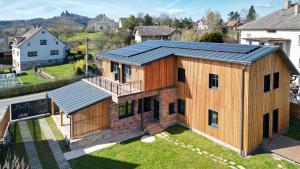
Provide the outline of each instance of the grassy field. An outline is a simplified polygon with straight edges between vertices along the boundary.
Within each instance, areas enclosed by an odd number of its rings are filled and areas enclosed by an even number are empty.
[[[288,133],[286,135],[297,140],[300,140],[300,120],[295,118],[291,118],[290,122],[290,126],[288,130]]]
[[[35,75],[34,70],[27,70],[29,71],[24,71],[23,74],[24,75],[18,76],[20,82],[21,81],[24,85],[33,84],[37,84],[46,82],[50,81],[50,79],[39,77]]]
[[[218,169],[225,168],[229,168],[229,166],[214,160],[215,156],[231,161],[246,168],[277,168],[279,164],[285,168],[297,168],[299,167],[285,161],[280,161],[274,160],[270,154],[260,154],[246,158],[241,158],[239,154],[216,144],[200,136],[195,133],[180,126],[174,126],[167,129],[166,132],[171,138],[177,140],[178,142],[188,144],[198,148],[210,154],[216,155],[211,157],[210,156],[200,155],[193,151],[173,143],[158,137],[156,137],[156,141],[150,144],[141,142],[140,139],[133,139],[100,151],[95,152],[77,159],[71,160],[70,163],[73,169],[96,168],[110,169],[119,168],[125,169],[128,168],[139,168],[172,169],[179,168],[177,169],[188,168],[214,168]]]
[[[53,76],[59,79],[62,79],[71,78],[75,76],[76,76],[75,67],[74,69],[74,64],[68,63],[66,64],[59,65],[55,66],[45,67],[42,69],[44,70]]]
[[[70,42],[72,41],[85,42],[86,38],[90,38],[88,39],[91,40],[91,41],[96,39],[98,37],[102,35],[102,32],[95,32],[91,33],[83,32],[79,32],[81,33],[76,33],[70,36],[64,35],[62,35],[58,38],[61,39],[63,41]]]

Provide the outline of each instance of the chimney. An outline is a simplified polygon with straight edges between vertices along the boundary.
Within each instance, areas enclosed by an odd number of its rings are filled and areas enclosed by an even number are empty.
[[[285,0],[284,6],[284,10],[288,10],[291,6],[292,4],[291,0]]]
[[[300,13],[300,4],[295,4],[295,8],[294,6],[295,10],[294,14],[297,15]]]

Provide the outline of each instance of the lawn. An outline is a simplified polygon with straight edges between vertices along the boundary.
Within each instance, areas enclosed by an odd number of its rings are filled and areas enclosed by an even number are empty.
[[[300,140],[300,120],[295,118],[291,118],[290,122],[290,126],[287,133],[285,134],[288,136],[297,140]]]
[[[50,79],[39,77],[35,75],[34,70],[27,70],[29,71],[24,71],[23,74],[24,75],[18,76],[20,83],[21,81],[24,85],[33,84],[37,84],[46,82],[50,81]]]
[[[274,160],[270,154],[260,154],[248,157],[249,158],[241,158],[238,153],[232,151],[216,144],[197,134],[180,126],[174,126],[167,129],[164,133],[168,136],[169,140],[176,140],[175,142],[169,141],[166,139],[156,136],[155,142],[151,143],[142,143],[139,138],[133,139],[113,146],[70,161],[70,163],[73,169],[94,168],[107,168],[109,169],[120,168],[124,169],[129,168],[151,168],[160,169],[158,168],[166,169],[171,168],[169,169],[196,168],[229,168],[228,162],[234,162],[236,166],[239,165],[248,168],[276,168],[280,165],[285,168],[295,168],[299,167],[295,165],[282,160],[280,161]],[[197,148],[205,154],[200,155],[194,150]],[[226,159],[228,163],[225,163],[217,160],[220,159]],[[194,151],[188,148],[190,145]],[[179,144],[175,144],[176,141]]]
[[[71,35],[61,35],[59,38],[63,41],[70,42],[72,41],[85,42],[87,37],[90,39],[88,40],[94,40],[98,37],[102,35],[102,32],[90,32],[92,33],[84,32],[79,32],[81,33],[76,33],[70,36]]]
[[[76,76],[75,67],[74,69],[74,64],[70,63],[66,63],[68,64],[57,65],[57,66],[44,67],[43,70],[48,73],[57,78],[60,79],[72,78],[72,77]]]

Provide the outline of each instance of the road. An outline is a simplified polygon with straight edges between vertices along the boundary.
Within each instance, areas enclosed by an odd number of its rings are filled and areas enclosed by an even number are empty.
[[[34,100],[42,99],[46,97],[46,92],[41,92],[43,93],[40,93],[28,95],[16,97],[4,99],[0,99],[0,117],[2,117],[2,115],[6,109],[8,105],[9,106],[11,104],[22,102],[24,102]]]

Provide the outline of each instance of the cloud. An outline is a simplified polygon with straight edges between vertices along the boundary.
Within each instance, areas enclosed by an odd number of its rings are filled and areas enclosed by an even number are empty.
[[[271,4],[265,3],[259,3],[254,5],[256,6],[254,7],[261,8],[270,8],[273,6]]]
[[[155,9],[155,10],[161,13],[163,13],[167,14],[172,17],[174,17],[185,13],[186,11],[186,10],[178,8],[170,8],[170,9],[158,7],[156,8]]]

